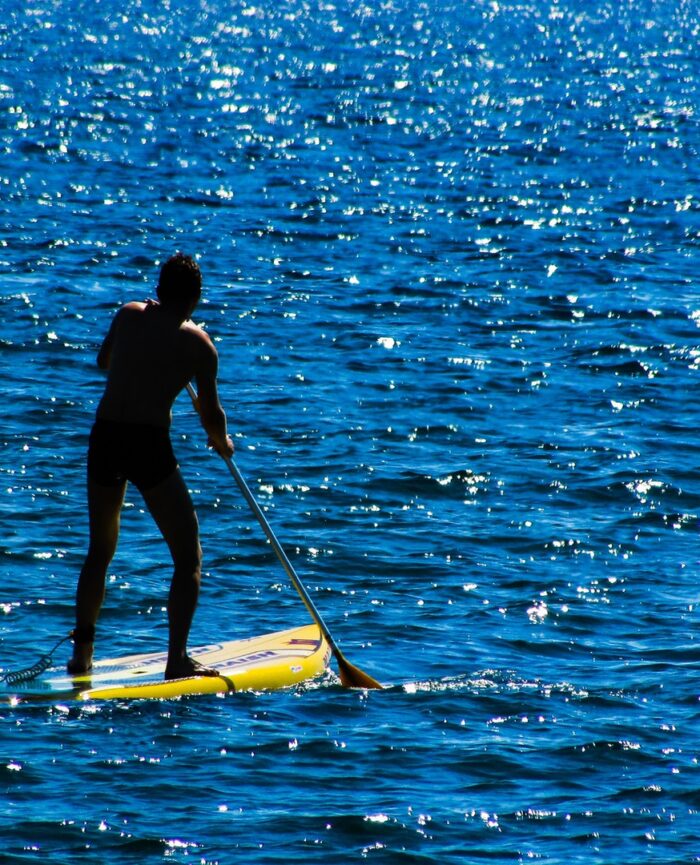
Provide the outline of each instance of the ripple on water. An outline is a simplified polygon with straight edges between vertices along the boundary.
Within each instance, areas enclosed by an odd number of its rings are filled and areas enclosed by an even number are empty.
[[[220,351],[220,380],[243,471],[347,656],[390,686],[382,694],[348,694],[333,677],[301,693],[89,707],[3,707],[4,850],[19,858],[227,861],[233,852],[252,862],[369,859],[464,863],[474,859],[676,863],[696,855],[697,659],[695,378],[697,369],[695,48],[697,17],[687,5],[560,3],[547,9],[525,2],[425,7],[287,5],[161,7],[146,0],[118,8],[11,4],[0,30],[0,151],[4,157],[0,180],[0,366],[4,374],[0,452],[2,668],[25,667],[70,624],[74,581],[86,547],[83,447],[101,385],[93,360],[110,315],[123,300],[152,296],[159,261],[180,246],[201,256],[207,302],[197,310]],[[183,402],[173,412],[177,452],[200,513],[206,573],[192,637],[198,642],[306,621],[307,614]],[[129,494],[101,626],[99,651],[109,655],[165,641],[169,558],[135,495]]]

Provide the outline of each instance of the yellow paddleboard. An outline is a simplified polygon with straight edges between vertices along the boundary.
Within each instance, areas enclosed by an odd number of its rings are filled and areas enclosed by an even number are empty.
[[[20,703],[29,700],[75,699],[84,701],[110,699],[165,699],[189,695],[212,694],[251,690],[270,690],[284,688],[321,675],[329,667],[330,650],[317,625],[313,624],[240,640],[235,640],[191,649],[189,655],[205,666],[218,669],[218,677],[198,676],[165,681],[163,677],[167,658],[164,653],[136,654],[114,659],[97,660],[89,674],[72,678],[64,669],[52,668],[39,680],[23,685],[14,686],[12,702]]]

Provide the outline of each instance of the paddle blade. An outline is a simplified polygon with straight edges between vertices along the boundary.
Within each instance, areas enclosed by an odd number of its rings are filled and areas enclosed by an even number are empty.
[[[374,689],[383,689],[383,687],[378,681],[349,662],[340,653],[336,653],[336,660],[338,664],[341,682],[344,687],[349,688]]]

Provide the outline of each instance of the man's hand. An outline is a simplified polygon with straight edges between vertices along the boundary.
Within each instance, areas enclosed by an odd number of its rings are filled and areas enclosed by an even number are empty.
[[[230,458],[233,456],[235,449],[234,444],[230,436],[226,435],[226,447],[223,449],[216,444],[210,437],[208,440],[208,446],[217,451],[221,456]]]

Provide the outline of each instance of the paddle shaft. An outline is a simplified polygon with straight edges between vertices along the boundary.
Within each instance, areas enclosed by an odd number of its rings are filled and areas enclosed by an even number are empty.
[[[303,584],[300,580],[283,548],[278,541],[264,513],[253,496],[245,480],[231,458],[224,457],[225,463],[251,509],[259,522],[272,546],[275,553],[305,605],[308,611],[322,632],[334,655],[339,654],[339,649],[329,630]]]
[[[342,657],[339,647],[332,636],[321,615],[317,609],[280,543],[277,539],[267,519],[233,460],[229,457],[223,456],[224,461],[253,513],[256,517],[272,546],[275,553],[305,605],[308,611],[318,626],[329,645],[334,655]],[[195,408],[197,408],[197,398],[193,386],[188,382],[187,390]]]

